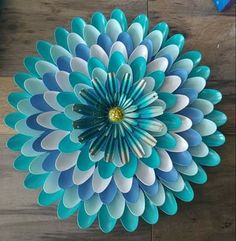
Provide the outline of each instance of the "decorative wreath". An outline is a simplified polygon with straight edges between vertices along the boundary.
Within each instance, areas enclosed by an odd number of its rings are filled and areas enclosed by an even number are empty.
[[[190,182],[201,184],[206,183],[207,175],[201,166],[214,166],[220,163],[220,157],[211,147],[221,146],[225,140],[224,135],[216,129],[227,121],[225,114],[214,109],[214,105],[221,101],[222,96],[220,92],[214,89],[205,89],[206,81],[211,73],[208,66],[199,66],[202,53],[195,51],[181,53],[184,46],[184,36],[178,33],[168,38],[169,27],[165,22],[158,23],[150,32],[148,17],[142,14],[136,17],[129,27],[124,13],[118,9],[114,9],[108,21],[100,11],[93,14],[88,24],[80,17],[73,18],[70,32],[61,27],[55,30],[55,45],[45,41],[37,41],[38,57],[26,57],[24,63],[28,72],[15,74],[15,82],[22,90],[9,94],[8,101],[17,111],[6,116],[5,121],[8,126],[16,130],[17,134],[10,138],[7,145],[11,150],[21,152],[14,162],[16,170],[29,172],[24,181],[25,187],[31,189],[41,189],[38,199],[39,205],[48,206],[57,201],[57,214],[59,219],[65,219],[76,213],[78,226],[83,229],[91,226],[97,218],[101,230],[106,233],[112,231],[119,219],[127,231],[133,231],[137,228],[140,216],[149,224],[155,224],[158,220],[160,210],[169,215],[174,215],[177,211],[176,197],[186,202],[192,201],[194,195]]]

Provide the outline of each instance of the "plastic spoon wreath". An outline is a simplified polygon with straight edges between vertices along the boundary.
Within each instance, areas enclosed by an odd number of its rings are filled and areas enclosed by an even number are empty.
[[[118,219],[127,231],[133,231],[137,228],[140,216],[149,224],[157,223],[160,210],[169,215],[174,215],[177,211],[176,197],[186,202],[192,201],[194,195],[190,182],[201,184],[206,183],[207,175],[201,166],[214,166],[220,163],[220,157],[211,147],[221,146],[226,139],[216,128],[226,123],[226,116],[221,112],[214,109],[214,105],[221,101],[222,96],[220,92],[214,89],[203,89],[210,74],[208,66],[199,66],[202,54],[197,51],[181,53],[184,45],[184,36],[178,33],[168,38],[168,25],[164,22],[159,23],[149,32],[148,18],[144,15],[137,16],[129,27],[124,13],[116,8],[108,21],[101,12],[94,13],[89,24],[78,16],[72,20],[70,33],[62,27],[55,30],[55,45],[45,41],[37,41],[38,57],[28,57],[23,61],[28,72],[16,74],[15,81],[22,91],[9,94],[8,101],[17,111],[8,115],[5,119],[6,124],[18,132],[7,143],[9,149],[22,152],[13,163],[17,170],[29,172],[24,181],[25,187],[31,189],[41,189],[38,200],[39,205],[46,206],[58,202],[57,211],[59,219],[65,219],[76,213],[79,228],[89,228],[98,217],[99,228],[104,232],[112,231]]]

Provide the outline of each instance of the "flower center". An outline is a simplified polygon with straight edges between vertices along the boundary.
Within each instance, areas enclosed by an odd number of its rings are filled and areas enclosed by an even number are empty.
[[[124,114],[121,108],[119,107],[113,107],[109,110],[108,115],[110,121],[115,123],[120,122],[123,120],[124,116]]]

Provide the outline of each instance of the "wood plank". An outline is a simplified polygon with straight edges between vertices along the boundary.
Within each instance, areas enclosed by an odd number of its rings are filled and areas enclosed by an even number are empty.
[[[36,41],[42,39],[52,41],[53,39],[53,32],[56,27],[61,26],[70,29],[70,22],[74,16],[80,16],[89,21],[92,12],[102,10],[106,16],[109,16],[113,8],[121,8],[125,11],[129,21],[139,13],[147,13],[147,1],[139,0],[133,0],[129,1],[121,0],[112,0],[108,1],[104,0],[98,1],[94,0],[90,1],[78,0],[70,0],[66,1],[56,0],[34,0],[30,1],[24,0],[9,0],[4,3],[0,16],[0,32],[1,36],[0,41],[0,76],[12,76],[15,72],[24,70],[22,63],[24,57],[28,55],[36,54],[35,49],[34,51]]]
[[[210,66],[212,73],[210,78],[207,83],[207,88],[215,88],[221,91],[224,96],[223,101],[215,107],[226,113],[229,119],[226,125],[220,129],[226,134],[227,144],[217,149],[222,156],[222,163],[219,167],[211,168],[207,168],[209,181],[203,186],[193,185],[195,190],[196,197],[192,203],[187,204],[179,201],[179,211],[173,218],[162,214],[158,224],[153,226],[153,241],[165,241],[173,240],[177,241],[188,240],[195,241],[222,240],[233,241],[235,232],[235,206],[234,208],[235,198],[234,194],[235,186],[234,170],[235,166],[235,106],[235,38],[234,15],[235,7],[221,14],[217,13],[211,0],[187,1],[189,0],[163,1],[156,1],[148,0],[148,11],[152,26],[161,21],[165,21],[169,24],[171,35],[179,32],[184,34],[186,38],[186,46],[184,50],[199,49],[203,54],[203,59],[202,63]]]
[[[13,131],[5,127],[2,122],[3,116],[7,113],[12,110],[7,104],[5,100],[9,92],[17,90],[10,78],[0,78],[0,157],[1,161],[0,166],[0,189],[1,193],[0,204],[0,228],[1,240],[13,241],[14,240],[24,241],[31,240],[37,241],[42,240],[79,240],[83,241],[88,240],[120,240],[120,236],[126,240],[151,240],[151,226],[141,221],[138,230],[132,234],[128,233],[118,224],[113,233],[106,235],[101,232],[96,223],[91,229],[85,230],[79,230],[74,217],[64,221],[59,221],[56,217],[56,211],[55,206],[44,208],[40,207],[36,204],[37,196],[37,191],[27,191],[23,189],[22,185],[24,174],[15,172],[12,167],[12,162],[16,155],[5,148],[5,143],[9,136]],[[141,12],[147,13],[147,1],[138,0],[124,1],[126,0],[96,1],[70,0],[66,1],[54,0],[33,0],[29,2],[26,0],[8,0],[3,7],[0,16],[0,76],[11,76],[17,71],[24,71],[22,63],[23,58],[27,55],[35,54],[35,43],[38,39],[53,40],[53,30],[58,26],[63,26],[69,28],[69,21],[75,16],[81,16],[88,20],[92,12],[100,9],[108,16],[113,8],[119,7],[125,10],[130,21],[135,16]]]
[[[7,97],[10,93],[11,92],[16,91],[20,91],[14,83],[12,79],[13,78],[7,77],[9,78],[1,77],[0,78],[0,84],[1,82],[0,89],[0,104],[1,108],[0,109],[0,134],[7,134],[14,133],[14,131],[6,126],[3,121],[5,115],[6,115],[11,112],[14,112],[15,110],[9,106],[8,102],[7,101]]]
[[[153,26],[160,21],[165,21],[170,25],[170,34],[181,33],[186,37],[186,44],[184,49],[185,51],[194,49],[202,51],[203,56],[202,63],[210,66],[212,72],[211,79],[221,80],[220,84],[227,80],[234,80],[235,76],[235,26],[234,7],[222,14],[218,14],[211,0],[190,1],[186,0],[169,1],[166,0],[162,1],[148,1],[148,13],[151,20],[151,25]]]
[[[233,80],[225,80],[223,85],[221,80],[214,80],[210,78],[207,83],[206,88],[210,88],[217,89],[221,92],[223,96],[222,100],[219,104],[215,105],[215,109],[219,110],[223,112],[227,115],[228,119],[227,123],[219,129],[225,134],[235,134],[235,85],[235,79]]]
[[[148,9],[149,15],[151,11],[158,11],[163,12],[161,11],[166,11],[169,13],[179,15],[179,14],[190,15],[202,16],[207,15],[207,16],[212,15],[227,15],[234,16],[235,12],[234,13],[234,8],[232,7],[223,12],[217,12],[215,5],[213,4],[211,0],[199,0],[195,1],[181,0],[177,0],[173,1],[165,0],[158,2],[155,0],[148,0]]]
[[[190,203],[178,202],[179,206],[178,213],[174,216],[161,215],[158,224],[153,226],[153,241],[168,241],[172,240],[177,241],[189,240],[194,241],[211,241],[209,240],[220,241],[225,240],[230,241],[234,241],[235,229],[235,176],[234,172],[235,168],[235,137],[227,135],[227,144],[218,149],[217,149],[222,157],[222,162],[218,167],[208,168],[206,169],[208,174],[208,182],[203,185],[193,185],[195,196],[194,200]]]
[[[13,170],[12,163],[16,156],[16,153],[11,152],[5,148],[5,143],[10,136],[1,134],[0,137],[0,184],[0,191],[1,195],[0,202],[0,230],[1,240],[12,241],[18,240],[19,241],[39,241],[45,240],[50,241],[54,240],[67,241],[77,240],[84,241],[92,240],[97,241],[109,240],[114,241],[119,241],[121,237],[127,240],[147,241],[151,240],[151,226],[141,221],[136,232],[131,233],[127,233],[123,228],[119,222],[113,232],[109,234],[103,234],[98,228],[98,223],[94,224],[91,229],[81,230],[77,227],[75,215],[67,220],[61,221],[57,219],[55,205],[47,208],[37,206],[37,191],[24,190],[22,185],[25,174]]]

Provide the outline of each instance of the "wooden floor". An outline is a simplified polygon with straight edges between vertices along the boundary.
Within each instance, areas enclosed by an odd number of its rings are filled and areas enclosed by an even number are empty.
[[[69,241],[76,240],[82,241],[95,240],[104,241],[108,240],[145,241],[233,241],[235,233],[235,120],[235,38],[234,7],[221,14],[217,13],[211,0],[200,0],[196,1],[182,0],[164,0],[156,1],[132,0],[128,1],[122,0],[91,0],[7,0],[6,2],[0,1],[0,131],[0,241],[43,241],[65,240]],[[82,231],[76,227],[75,216],[65,221],[57,221],[55,207],[43,208],[36,205],[37,192],[23,190],[22,185],[24,174],[15,172],[12,167],[12,161],[16,155],[5,148],[5,143],[12,132],[2,124],[2,117],[10,110],[5,101],[7,94],[16,88],[11,81],[11,76],[17,71],[23,70],[22,60],[24,56],[35,53],[34,49],[35,41],[39,39],[52,40],[53,30],[56,26],[63,26],[68,27],[71,18],[78,15],[88,19],[91,13],[96,10],[102,10],[107,16],[114,7],[119,7],[126,11],[129,20],[140,13],[148,14],[152,27],[156,22],[166,20],[171,28],[171,34],[179,32],[183,33],[187,39],[185,50],[192,49],[199,49],[203,54],[203,63],[211,66],[212,74],[207,86],[219,89],[224,95],[223,102],[217,106],[228,115],[229,121],[221,130],[226,134],[227,143],[217,151],[222,155],[222,164],[215,168],[207,168],[209,182],[203,186],[194,185],[196,196],[193,202],[188,204],[179,202],[179,213],[173,217],[161,215],[158,224],[151,226],[144,223],[140,223],[138,230],[131,234],[124,231],[122,227],[118,225],[112,234],[104,235],[99,231],[96,224],[90,229]]]

